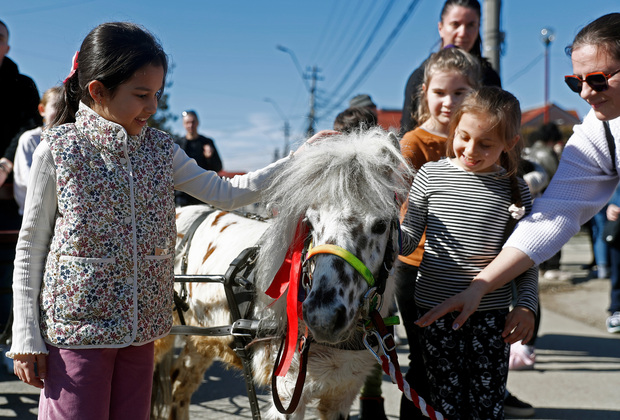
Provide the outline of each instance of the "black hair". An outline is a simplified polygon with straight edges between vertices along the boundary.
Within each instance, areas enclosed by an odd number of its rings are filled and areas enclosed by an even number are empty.
[[[141,68],[150,64],[163,67],[164,73],[164,79],[158,97],[163,93],[168,66],[168,58],[156,37],[144,28],[136,24],[127,22],[111,22],[98,25],[86,36],[81,45],[77,60],[77,71],[64,82],[64,93],[61,97],[58,114],[51,125],[58,125],[75,121],[75,116],[81,100],[88,106],[92,105],[93,100],[89,93],[88,84],[95,80],[100,81],[113,95],[116,88],[128,80]]]
[[[9,31],[8,27],[4,21],[0,20],[0,25],[4,26],[7,32],[7,39],[9,35]]]
[[[615,12],[605,15],[593,21],[580,30],[576,36],[572,44],[566,47],[565,51],[568,56],[571,56],[573,51],[583,45],[588,45],[599,46],[604,49],[616,60],[620,60],[620,13]]]
[[[333,129],[345,133],[349,133],[356,130],[365,130],[375,126],[378,124],[377,115],[366,107],[350,107],[338,114],[334,122]]]
[[[197,121],[199,120],[196,111],[192,110],[185,110],[187,111],[183,111],[182,114],[183,117],[188,116],[193,116],[196,120]]]
[[[453,7],[459,6],[474,10],[477,14],[480,21],[481,21],[481,8],[480,4],[478,0],[446,0],[441,10],[440,15],[440,21],[442,21],[446,13]],[[482,57],[481,39],[479,31],[478,35],[469,53],[477,57]],[[442,47],[446,47],[443,44]]]

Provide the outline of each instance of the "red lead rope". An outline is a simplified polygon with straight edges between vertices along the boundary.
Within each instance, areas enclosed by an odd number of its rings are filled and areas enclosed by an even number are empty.
[[[378,361],[382,366],[385,373],[389,375],[393,383],[397,385],[399,389],[425,416],[429,417],[433,420],[445,420],[442,414],[434,410],[415,390],[411,388],[407,381],[403,378],[398,361],[398,356],[395,350],[396,346],[392,335],[387,329],[380,314],[377,310],[372,310],[369,316],[379,335],[378,339],[382,342],[379,345],[380,350],[378,353],[369,348]]]
[[[299,279],[300,281],[302,263],[301,258],[303,251],[305,240],[309,232],[308,226],[300,221],[297,226],[295,236],[292,243],[289,247],[284,261],[271,284],[265,293],[273,299],[279,299],[288,288],[287,297],[287,333],[285,339],[285,351],[284,356],[276,368],[275,373],[278,376],[285,376],[289,369],[296,349],[298,334],[298,321],[301,317],[302,313],[298,299]]]

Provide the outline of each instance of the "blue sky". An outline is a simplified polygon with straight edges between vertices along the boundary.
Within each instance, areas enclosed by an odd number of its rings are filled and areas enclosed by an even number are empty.
[[[290,54],[277,50],[279,44],[293,51],[304,75],[313,66],[318,67],[317,129],[331,128],[335,115],[347,107],[349,98],[358,93],[369,93],[380,109],[401,109],[406,81],[410,74],[438,45],[437,24],[443,0],[419,0],[400,31],[395,30],[413,1],[409,0],[320,0],[306,1],[284,0],[188,0],[181,2],[154,0],[108,0],[104,1],[50,0],[2,0],[0,18],[9,25],[11,50],[8,56],[18,63],[21,72],[32,77],[41,92],[63,80],[68,73],[72,57],[86,34],[95,26],[106,21],[130,21],[143,25],[159,38],[175,67],[169,77],[173,87],[168,89],[171,110],[179,115],[185,109],[196,109],[201,121],[199,131],[215,140],[227,171],[246,171],[259,168],[271,162],[276,148],[282,149],[284,119],[290,122],[292,143],[299,142],[304,136],[309,108],[308,79],[303,79]],[[582,118],[589,107],[563,84],[563,75],[572,73],[570,61],[563,51],[581,27],[603,14],[618,11],[617,2],[608,0],[503,0],[501,22],[505,37],[500,73],[504,87],[519,98],[524,109],[540,106],[544,101],[544,49],[539,31],[547,26],[555,30],[556,38],[550,47],[550,100],[566,109],[575,109]],[[183,131],[180,119],[173,125],[174,132],[180,135]],[[334,97],[329,107],[323,106]]]

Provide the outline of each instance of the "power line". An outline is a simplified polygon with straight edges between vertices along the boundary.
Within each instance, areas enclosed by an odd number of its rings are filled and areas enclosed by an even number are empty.
[[[334,42],[333,44],[336,48],[333,54],[328,55],[333,68],[341,69],[345,67],[346,63],[349,58],[349,52],[354,51],[362,42],[367,33],[367,29],[372,23],[372,18],[375,7],[380,7],[382,3],[373,1],[368,3],[368,8],[364,12],[362,17],[358,19],[356,28],[349,30],[349,36],[346,42],[344,40],[340,43]],[[358,13],[362,11],[359,1],[354,3],[351,3],[355,9],[354,16],[357,16]],[[349,19],[349,29],[354,23],[354,19]]]
[[[544,53],[541,53],[540,55],[536,57],[529,63],[511,77],[506,83],[508,85],[515,81],[525,74],[536,64],[544,57]]]
[[[385,53],[397,36],[409,18],[410,18],[420,0],[413,0],[410,4],[398,23],[376,54],[360,75],[349,88],[346,93],[342,95],[335,105],[330,108],[327,112],[319,117],[320,118],[330,114],[342,104],[351,94],[370,74],[373,69],[380,61]]]
[[[347,70],[341,80],[333,91],[331,95],[333,98],[337,95],[343,86],[348,80],[353,72],[360,62],[364,56],[371,44],[374,40],[379,30],[385,21],[395,1],[391,0],[385,7],[380,17],[374,27],[365,43],[362,47],[357,56]],[[329,99],[325,106],[329,106],[330,102]]]

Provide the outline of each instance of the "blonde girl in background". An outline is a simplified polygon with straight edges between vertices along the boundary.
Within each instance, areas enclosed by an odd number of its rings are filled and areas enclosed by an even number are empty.
[[[19,139],[14,161],[14,179],[13,190],[15,199],[18,205],[18,213],[23,216],[26,193],[34,151],[41,141],[41,135],[43,130],[48,127],[56,115],[57,106],[59,101],[62,90],[60,86],[55,86],[45,91],[38,106],[39,113],[43,119],[43,126],[38,127],[27,131],[22,134]]]

